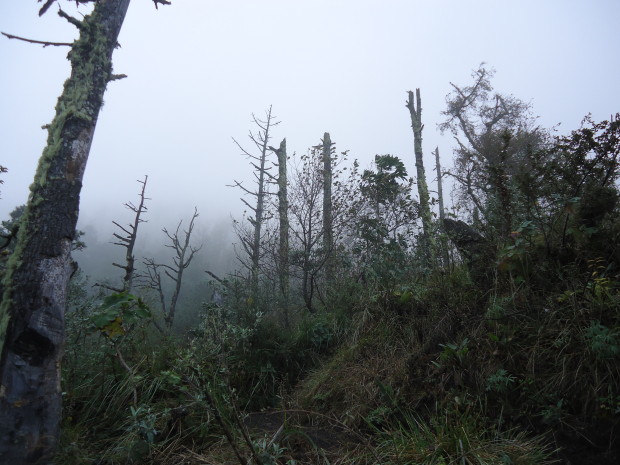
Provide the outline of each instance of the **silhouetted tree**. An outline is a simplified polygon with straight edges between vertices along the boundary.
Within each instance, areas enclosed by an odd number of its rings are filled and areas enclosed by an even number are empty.
[[[233,138],[235,143],[246,157],[250,159],[250,163],[255,170],[253,174],[256,181],[256,191],[244,187],[240,181],[235,181],[234,187],[238,187],[246,194],[256,198],[256,202],[252,205],[242,197],[242,201],[251,211],[254,216],[247,216],[252,228],[251,235],[241,228],[237,228],[237,234],[243,248],[250,260],[249,264],[241,257],[242,264],[248,268],[250,273],[250,282],[253,296],[256,301],[258,294],[258,288],[261,252],[261,236],[264,220],[266,195],[268,195],[268,181],[272,178],[268,172],[271,167],[266,166],[267,157],[269,150],[270,130],[279,123],[272,114],[272,106],[266,112],[265,120],[261,120],[252,114],[253,123],[259,128],[257,134],[250,131],[249,138],[258,150],[258,154],[254,154],[244,148]]]
[[[140,200],[137,206],[130,202],[124,204],[126,208],[134,212],[134,221],[125,228],[115,221],[112,222],[126,235],[115,233],[113,235],[118,241],[113,244],[126,248],[125,261],[124,265],[113,263],[113,265],[124,270],[123,283],[122,287],[118,288],[103,284],[97,284],[97,285],[118,293],[123,292],[131,292],[135,270],[135,257],[133,253],[136,241],[139,224],[146,221],[140,217],[147,209],[144,201],[151,200],[145,197],[145,192],[148,176],[145,176],[144,181],[137,180],[142,186],[139,196]]]
[[[333,146],[329,133],[325,132],[322,143],[323,179],[323,245],[324,251],[327,255],[327,262],[325,268],[325,278],[329,286],[331,282],[332,264],[330,259],[334,248],[333,233],[332,187],[333,178],[332,165],[332,158]]]
[[[181,227],[182,221],[178,224],[174,233],[170,233],[165,227],[163,230],[169,241],[165,246],[172,249],[174,253],[172,265],[158,263],[152,258],[145,258],[144,263],[146,267],[146,274],[141,277],[143,282],[143,287],[152,289],[157,291],[164,316],[164,320],[168,331],[172,328],[177,308],[177,303],[182,287],[183,273],[190,265],[195,255],[203,246],[195,247],[190,244],[190,240],[195,224],[195,220],[199,215],[196,208],[187,229],[183,231],[183,236],[182,238],[179,231]],[[174,289],[169,304],[167,305],[164,291],[163,274],[174,282]],[[158,325],[158,329],[163,330]]]
[[[527,153],[541,148],[546,143],[546,133],[535,125],[535,119],[531,114],[529,105],[514,97],[493,92],[491,81],[494,72],[489,70],[482,64],[472,75],[474,82],[471,86],[458,86],[452,83],[453,91],[446,97],[447,107],[443,114],[448,118],[440,126],[441,131],[450,131],[454,136],[457,143],[455,169],[449,172],[459,183],[463,200],[471,202],[475,208],[487,221],[490,226],[499,230],[505,235],[509,232],[516,207],[510,199],[511,182],[513,175],[526,164]]]

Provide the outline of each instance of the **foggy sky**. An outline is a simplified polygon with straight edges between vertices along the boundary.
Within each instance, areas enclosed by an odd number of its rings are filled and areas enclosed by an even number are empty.
[[[195,205],[200,212],[200,234],[208,236],[243,210],[238,191],[226,186],[236,179],[248,179],[252,171],[230,137],[245,143],[253,112],[260,117],[270,104],[281,123],[274,132],[273,146],[286,136],[289,152],[303,153],[328,131],[340,152],[346,149],[366,167],[376,154],[392,154],[403,158],[411,176],[415,173],[410,117],[404,105],[407,91],[421,87],[424,129],[423,142],[429,180],[433,178],[431,151],[438,145],[446,168],[451,165],[452,138],[437,131],[450,81],[464,86],[471,82],[470,74],[482,61],[498,71],[493,81],[496,90],[531,102],[541,125],[548,127],[561,123],[560,133],[575,129],[588,111],[599,121],[620,110],[620,56],[618,52],[620,4],[617,0],[496,1],[240,0],[173,0],[173,5],[156,10],[150,0],[133,0],[119,40],[122,47],[114,53],[114,71],[130,76],[108,86],[84,180],[79,225],[94,225],[100,241],[113,231],[112,221],[129,222],[123,203],[136,200],[139,187],[135,181],[148,173],[149,225],[155,232],[190,217]],[[25,202],[47,134],[40,127],[52,120],[56,100],[70,71],[65,48],[37,46],[0,37],[0,163],[9,169],[1,186],[0,219],[5,219],[14,207]],[[36,14],[41,5],[34,0],[0,0],[0,31],[35,39],[64,42],[77,37],[75,28],[56,15],[56,6],[40,19]],[[61,0],[64,10],[79,15],[72,3]]]

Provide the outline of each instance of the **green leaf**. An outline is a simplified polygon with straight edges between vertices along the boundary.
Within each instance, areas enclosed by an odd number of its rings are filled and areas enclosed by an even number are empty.
[[[117,337],[125,334],[125,330],[122,325],[122,321],[120,317],[118,317],[107,325],[104,326],[100,329],[105,333],[108,338],[113,339]]]
[[[96,328],[102,328],[108,325],[114,321],[118,317],[117,312],[113,311],[107,311],[93,314],[91,317],[91,321]]]
[[[411,299],[413,295],[411,291],[406,291],[402,293],[399,300],[401,304],[405,304],[409,302]]]
[[[94,327],[103,332],[107,337],[112,338],[125,334],[125,328],[122,324],[132,324],[151,317],[151,313],[149,307],[145,304],[143,300],[126,292],[121,293],[117,293],[106,296],[98,309],[91,317],[91,321]]]

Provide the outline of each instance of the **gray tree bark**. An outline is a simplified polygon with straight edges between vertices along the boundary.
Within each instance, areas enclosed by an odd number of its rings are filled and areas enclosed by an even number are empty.
[[[235,186],[239,187],[245,193],[256,197],[256,205],[251,205],[245,200],[241,199],[244,204],[254,212],[254,218],[248,218],[253,228],[252,238],[239,236],[244,248],[250,256],[250,282],[253,296],[256,302],[258,298],[258,291],[261,251],[261,233],[264,219],[265,203],[265,198],[267,194],[267,180],[271,177],[268,172],[269,168],[265,166],[269,148],[270,128],[280,123],[273,121],[271,105],[266,113],[266,120],[261,120],[253,115],[253,121],[259,128],[259,132],[255,135],[250,131],[249,137],[260,151],[260,155],[256,156],[246,150],[233,138],[234,142],[248,158],[254,160],[251,164],[256,171],[254,175],[257,182],[257,191],[252,191],[243,187],[240,182],[235,181]]]
[[[438,148],[437,146],[434,152],[436,164],[437,180],[438,203],[439,207],[439,219],[442,226],[445,230],[444,222],[445,216],[444,205],[443,186],[442,179],[443,175],[440,161],[440,157]],[[444,236],[440,237],[441,260],[444,267],[449,266],[449,256],[447,244]]]
[[[430,199],[423,160],[422,139],[422,134],[423,126],[421,116],[422,111],[421,107],[420,88],[416,89],[416,101],[414,105],[414,97],[412,91],[408,91],[408,98],[406,105],[410,113],[414,138],[415,163],[417,172],[417,181],[420,209],[420,213],[423,229],[423,241],[422,246],[424,250],[424,254],[430,266],[434,261],[434,253],[431,234],[432,234],[432,217],[430,209]]]
[[[332,144],[330,134],[325,131],[322,143],[323,179],[323,245],[326,256],[325,267],[325,273],[326,283],[329,288],[332,276],[332,262],[331,257],[333,249],[333,219],[332,196],[332,181],[333,177],[332,168]]]
[[[433,153],[435,156],[436,164],[437,180],[438,196],[439,214],[439,218],[442,223],[445,217],[444,204],[442,176],[442,172],[439,153],[438,146]]]
[[[289,308],[290,292],[289,259],[289,231],[287,177],[287,160],[286,139],[283,139],[279,147],[276,151],[278,162],[278,203],[279,225],[279,251],[278,255],[279,265],[279,278],[282,297],[282,309],[285,327],[290,328]]]
[[[57,103],[55,116],[48,128],[48,140],[39,163],[17,239],[16,248],[8,262],[0,311],[0,455],[2,463],[14,465],[50,463],[58,440],[61,415],[60,364],[64,340],[67,285],[75,266],[70,257],[71,243],[75,236],[82,180],[106,86],[113,79],[111,58],[130,0],[100,0],[95,4],[93,12],[80,21],[63,13],[59,13],[80,29],[80,37],[72,46],[68,56],[73,70]]]

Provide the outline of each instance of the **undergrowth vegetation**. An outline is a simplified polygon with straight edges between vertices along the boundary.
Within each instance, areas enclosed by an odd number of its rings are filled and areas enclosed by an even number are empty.
[[[344,180],[342,165],[333,172],[334,187],[327,216],[320,205],[325,179],[323,156],[338,158],[326,133],[322,153],[315,148],[300,158],[290,183],[289,256],[282,260],[284,242],[273,219],[283,212],[265,200],[265,222],[253,249],[246,248],[247,273],[213,278],[214,297],[193,310],[198,323],[188,331],[175,330],[171,317],[162,325],[164,287],[159,283],[160,300],[144,288],[87,295],[88,280],[78,272],[71,282],[63,376],[64,414],[58,464],[288,464],[410,464],[451,465],[578,463],[614,464],[620,462],[620,224],[619,186],[620,120],[595,123],[586,117],[582,128],[557,139],[534,125],[526,103],[493,93],[484,67],[473,74],[477,82],[448,97],[444,129],[459,138],[454,169],[447,174],[455,180],[458,202],[453,212],[417,230],[422,208],[411,198],[412,181],[398,157],[378,154],[374,166],[360,173],[355,162]],[[334,223],[327,235],[325,218]]]

